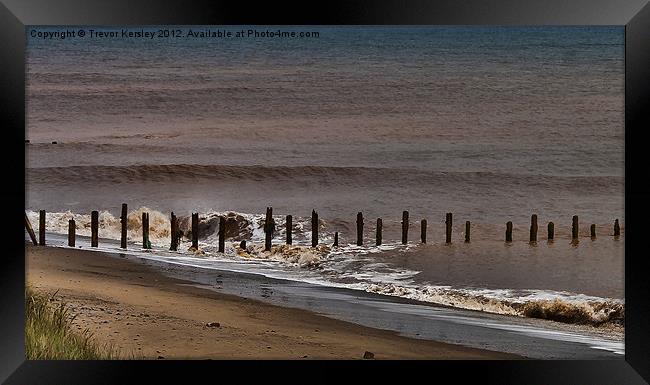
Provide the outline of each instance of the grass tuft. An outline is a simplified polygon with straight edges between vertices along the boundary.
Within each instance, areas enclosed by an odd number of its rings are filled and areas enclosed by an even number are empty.
[[[75,316],[70,314],[64,303],[57,305],[52,303],[57,293],[49,296],[34,292],[30,288],[26,288],[25,297],[25,343],[27,359],[36,360],[104,360],[119,359],[119,352],[110,344],[100,345],[94,340],[93,335],[87,328],[80,332],[73,329],[73,321]]]

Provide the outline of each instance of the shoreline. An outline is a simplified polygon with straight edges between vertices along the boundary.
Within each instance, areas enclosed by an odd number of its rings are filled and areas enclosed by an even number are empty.
[[[150,267],[100,252],[26,245],[25,250],[27,283],[37,291],[52,294],[57,291],[56,300],[65,302],[76,317],[73,325],[81,330],[87,327],[100,343],[113,343],[125,357],[132,354],[152,359],[362,359],[365,351],[371,351],[376,359],[520,359],[518,355],[400,336],[395,332],[368,327],[319,315],[306,310],[284,307],[197,287],[194,282],[168,277]]]

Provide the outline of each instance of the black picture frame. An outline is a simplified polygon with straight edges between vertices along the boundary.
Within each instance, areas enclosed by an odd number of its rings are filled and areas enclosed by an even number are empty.
[[[0,255],[0,380],[13,384],[60,383],[134,383],[138,375],[147,382],[192,382],[206,376],[207,380],[250,383],[255,380],[281,380],[285,382],[328,382],[345,380],[371,382],[393,378],[405,381],[418,375],[423,380],[450,382],[477,381],[492,383],[563,384],[641,384],[650,381],[650,299],[650,284],[646,276],[646,255],[643,251],[643,225],[650,211],[650,186],[645,169],[645,144],[642,134],[649,128],[650,93],[650,5],[643,1],[584,0],[418,1],[341,0],[313,3],[300,2],[200,1],[165,0],[159,1],[134,0],[92,1],[2,0],[0,7],[0,91],[0,119],[3,134],[2,169],[8,176],[0,193],[6,211],[2,223],[4,252]],[[553,25],[625,25],[625,303],[625,360],[577,361],[476,361],[364,362],[330,361],[326,362],[232,361],[26,361],[24,349],[24,291],[25,277],[24,236],[19,234],[25,202],[24,151],[25,115],[25,25],[153,25],[157,24],[180,24],[311,25],[344,24],[370,25],[385,24],[444,24]],[[296,367],[307,370],[307,374],[298,374]]]

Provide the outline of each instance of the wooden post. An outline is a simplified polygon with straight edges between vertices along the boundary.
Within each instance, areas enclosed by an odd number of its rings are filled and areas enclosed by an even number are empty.
[[[615,219],[614,228],[614,235],[615,237],[619,237],[620,235],[620,229],[619,220],[617,219]]]
[[[452,239],[452,213],[447,213],[446,216],[446,222],[445,220],[446,226],[446,242],[447,244],[451,243]]]
[[[537,242],[537,234],[538,228],[537,217],[536,213],[531,216],[530,237],[530,243],[534,243]]]
[[[292,216],[287,214],[286,219],[286,226],[285,224],[286,230],[286,244],[288,245],[292,245]]]
[[[143,212],[142,215],[142,232],[143,240],[142,244],[143,244],[142,248],[145,249],[149,249],[149,217],[148,213]]]
[[[312,247],[316,247],[318,244],[318,227],[319,223],[318,218],[318,214],[314,211],[316,210],[312,210],[312,217],[311,221],[312,229]]]
[[[335,232],[334,236],[334,240],[333,247],[338,247],[339,245],[339,233],[337,232]]]
[[[218,251],[224,254],[225,250],[225,244],[226,224],[226,220],[224,216],[220,216],[219,219],[218,241]],[[270,240],[269,242],[269,251],[270,249]]]
[[[271,249],[272,238],[274,229],[272,214],[272,207],[267,207],[266,212],[265,223],[264,227],[265,237],[265,251],[270,251]]]
[[[595,224],[591,224],[590,228],[591,238],[592,240],[596,239],[596,226]]]
[[[42,246],[46,244],[45,238],[46,222],[46,214],[45,210],[40,210],[39,213],[39,244]]]
[[[98,211],[92,211],[91,214],[91,247],[98,247]]]
[[[198,250],[198,224],[199,222],[198,213],[192,213],[191,229],[192,237],[192,244],[191,248]]]
[[[383,225],[381,217],[377,219],[376,232],[376,245],[378,246],[382,244],[382,229]]]
[[[512,242],[512,232],[513,226],[511,221],[508,221],[506,225],[506,230],[505,241],[508,242]]]
[[[403,211],[402,224],[402,244],[407,244],[408,240],[409,217],[409,212],[407,211]]]
[[[126,249],[127,247],[127,204],[123,202],[121,209],[121,218],[120,216],[121,224],[121,248]]]
[[[466,243],[470,243],[470,221],[466,221],[465,226],[465,241]]]
[[[424,244],[426,244],[426,235],[427,225],[427,221],[426,219],[422,219],[421,222],[421,242]]]
[[[576,215],[574,215],[572,219],[572,238],[573,240],[577,240],[579,237],[579,231],[578,216]]]
[[[174,213],[175,212],[171,212],[171,217],[170,221],[171,229],[171,243],[170,250],[173,251],[177,251],[178,245],[178,223],[177,218]]]
[[[27,231],[34,246],[37,246],[38,244],[36,237],[28,217],[26,211],[25,214],[25,226]]]
[[[358,212],[356,221],[357,229],[357,246],[362,246],[363,242],[363,216],[362,212]]]
[[[547,236],[549,241],[552,241],[554,238],[554,224],[553,222],[549,222],[547,228],[548,235]]]
[[[68,246],[71,247],[75,247],[75,235],[76,227],[74,219],[70,219],[69,221],[68,236]]]
[[[175,216],[174,235],[174,237],[176,249],[177,251],[180,244],[181,237],[182,233],[179,229],[179,222],[178,217]]]

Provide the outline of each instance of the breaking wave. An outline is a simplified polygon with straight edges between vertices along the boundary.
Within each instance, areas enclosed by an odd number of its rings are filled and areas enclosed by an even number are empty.
[[[615,326],[624,326],[624,303],[619,300],[585,296],[553,291],[525,290],[521,295],[508,290],[466,289],[433,286],[416,288],[393,285],[372,284],[368,286],[365,290],[376,293],[401,297],[453,307],[492,313],[544,319],[565,323],[598,326],[607,324]]]
[[[321,244],[315,248],[310,247],[311,227],[310,218],[296,218],[293,223],[294,245],[283,244],[286,230],[280,216],[274,216],[276,223],[275,242],[270,251],[264,251],[264,216],[232,212],[211,212],[199,214],[199,252],[188,251],[191,240],[191,220],[189,216],[179,216],[179,228],[183,234],[180,241],[179,253],[186,253],[195,258],[220,258],[277,263],[280,267],[299,273],[291,277],[322,284],[350,288],[385,295],[399,297],[453,307],[492,313],[550,320],[570,324],[624,326],[624,304],[623,300],[595,297],[578,294],[545,290],[524,290],[465,288],[429,285],[414,282],[411,278],[417,275],[418,271],[395,268],[372,260],[372,254],[387,252],[408,252],[412,246],[389,242],[380,246],[359,247],[351,244],[335,248],[330,246],[333,236],[330,223],[320,220],[319,227]],[[143,211],[149,213],[150,229],[150,240],[153,246],[165,250],[169,247],[170,221],[167,215],[144,206],[129,212],[127,216],[127,241],[137,244],[142,242],[141,221]],[[46,228],[49,233],[68,234],[68,220],[75,219],[77,235],[90,236],[90,215],[67,212],[46,213]],[[118,240],[121,233],[121,220],[107,211],[100,211],[99,216],[99,237]],[[218,229],[220,216],[225,216],[227,225],[225,253],[218,253]],[[28,218],[38,232],[38,212],[28,211]],[[240,241],[247,241],[244,248]]]

